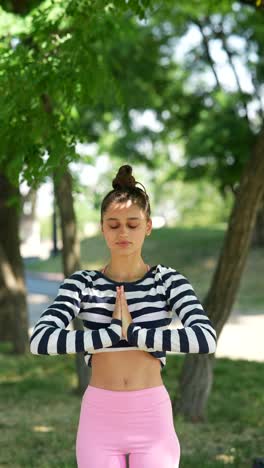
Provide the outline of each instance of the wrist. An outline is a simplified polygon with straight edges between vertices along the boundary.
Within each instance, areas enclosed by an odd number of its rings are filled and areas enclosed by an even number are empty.
[[[128,342],[133,342],[133,333],[134,329],[138,326],[135,323],[131,322],[128,326],[126,332]]]
[[[114,331],[114,332],[118,337],[119,341],[121,339],[122,333],[122,320],[116,318],[112,318],[111,321],[110,325],[110,329]]]

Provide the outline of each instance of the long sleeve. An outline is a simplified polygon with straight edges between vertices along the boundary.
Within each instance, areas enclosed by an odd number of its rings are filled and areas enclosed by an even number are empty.
[[[130,323],[127,330],[127,341],[131,344],[145,350],[152,348],[158,351],[169,351],[187,353],[202,353],[207,354],[214,353],[216,349],[217,336],[214,328],[210,320],[206,314],[192,287],[187,278],[175,270],[169,269],[164,282],[168,304],[170,308],[179,318],[184,328],[162,330],[153,328],[143,328],[134,323]]]
[[[60,286],[57,295],[52,304],[47,307],[43,312],[34,327],[30,340],[30,353],[38,355],[46,355],[73,354],[86,351],[91,352],[96,349],[100,349],[104,347],[109,347],[116,343],[121,339],[122,331],[122,321],[116,318],[112,318],[110,325],[105,328],[94,330],[64,330],[79,313],[83,290],[87,287],[87,278],[82,271],[77,271],[67,278],[66,278]]]

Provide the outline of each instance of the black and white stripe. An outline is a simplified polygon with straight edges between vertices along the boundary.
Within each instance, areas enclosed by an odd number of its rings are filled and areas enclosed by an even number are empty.
[[[159,351],[168,351],[186,353],[195,353],[208,354],[216,352],[217,339],[216,332],[212,324],[196,295],[194,289],[185,276],[170,268],[167,268],[167,272],[163,276],[163,280],[166,286],[166,294],[170,308],[179,318],[184,328],[162,330],[154,328],[144,328],[133,323],[130,324],[127,331],[128,342],[132,345],[136,346],[140,349],[145,350],[152,348]]]
[[[84,271],[77,271],[67,278],[66,278],[59,288],[58,293],[52,304],[42,313],[33,330],[30,340],[30,350],[32,354],[56,355],[59,354],[70,354],[87,351],[90,352],[94,350],[112,346],[120,340],[122,332],[122,321],[117,319],[112,319],[109,326],[96,330],[65,330],[68,325],[79,313],[83,292],[87,286],[87,277]]]
[[[216,333],[212,325],[187,278],[172,268],[159,264],[152,267],[140,280],[133,282],[115,282],[97,270],[83,270],[77,271],[63,281],[52,304],[45,309],[34,327],[30,340],[30,351],[34,354],[46,354],[51,355],[84,352],[84,359],[87,365],[91,368],[93,354],[100,352],[110,352],[142,349],[148,351],[154,358],[159,359],[162,369],[166,364],[166,351],[171,351],[187,353],[214,353],[216,346]],[[122,337],[122,321],[112,318],[116,300],[116,286],[123,283],[128,306],[133,322],[129,327],[127,340]],[[83,323],[84,330],[65,330],[76,315]],[[174,316],[179,318],[184,327],[173,330],[167,329]]]

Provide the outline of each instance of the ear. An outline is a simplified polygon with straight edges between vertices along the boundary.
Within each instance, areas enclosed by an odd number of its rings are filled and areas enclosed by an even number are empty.
[[[152,228],[152,219],[149,219],[147,222],[147,226],[146,235],[149,236],[151,232]]]

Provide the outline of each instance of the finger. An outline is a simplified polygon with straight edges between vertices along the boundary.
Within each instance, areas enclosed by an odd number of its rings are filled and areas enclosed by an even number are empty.
[[[121,305],[123,301],[123,296],[121,290],[119,291],[119,295],[120,305]]]
[[[124,291],[121,286],[120,291],[120,295],[122,301],[125,297]]]
[[[121,292],[122,291],[118,290],[118,301],[119,307],[121,310],[122,313],[122,301]]]
[[[121,295],[122,301],[125,303],[123,304],[127,304],[127,301],[126,296],[124,290],[123,293]]]
[[[127,307],[127,303],[126,298],[124,293],[121,293],[120,295],[120,299],[121,305],[124,311],[126,311]]]

